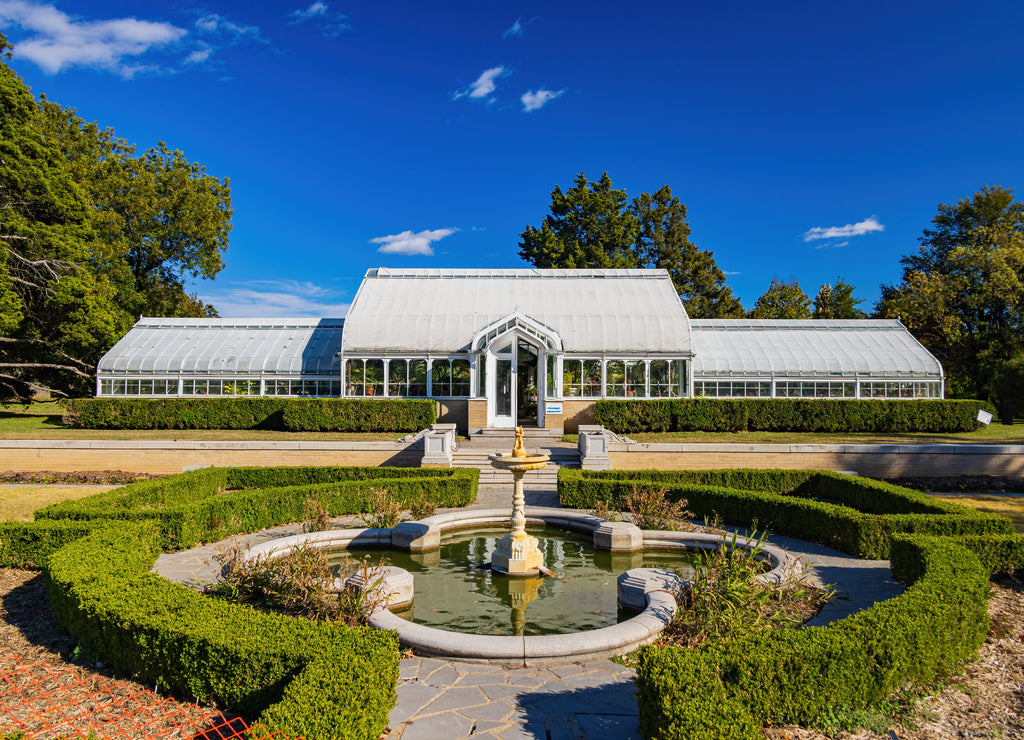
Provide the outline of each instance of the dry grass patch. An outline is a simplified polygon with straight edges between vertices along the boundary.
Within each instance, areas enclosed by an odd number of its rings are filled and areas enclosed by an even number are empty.
[[[1024,534],[1024,495],[976,494],[946,494],[934,496],[940,499],[972,507],[984,512],[998,514],[1011,519],[1017,532]]]
[[[82,498],[109,490],[119,486],[89,485],[68,486],[56,485],[0,485],[0,520],[33,521],[32,513],[36,510],[51,504]]]

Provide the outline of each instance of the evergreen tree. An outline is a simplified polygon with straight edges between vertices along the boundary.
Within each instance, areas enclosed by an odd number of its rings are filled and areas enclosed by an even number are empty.
[[[862,319],[868,315],[858,307],[865,301],[853,297],[854,286],[846,283],[838,276],[835,285],[827,283],[821,285],[814,301],[812,318],[819,319]]]

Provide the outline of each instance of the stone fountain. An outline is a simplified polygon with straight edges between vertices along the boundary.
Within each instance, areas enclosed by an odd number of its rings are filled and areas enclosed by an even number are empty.
[[[542,454],[528,454],[523,447],[523,427],[516,428],[515,444],[511,453],[490,456],[492,467],[511,471],[514,479],[514,490],[511,515],[511,532],[500,538],[491,557],[491,570],[513,577],[537,577],[544,568],[543,555],[538,548],[538,539],[526,533],[525,501],[523,487],[523,477],[527,471],[545,468],[550,456]]]

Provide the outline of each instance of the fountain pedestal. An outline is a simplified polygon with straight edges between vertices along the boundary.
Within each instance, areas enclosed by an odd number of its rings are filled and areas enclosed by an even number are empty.
[[[516,442],[511,454],[490,456],[492,467],[508,470],[513,474],[514,484],[511,518],[511,532],[498,540],[494,551],[491,556],[491,570],[507,575],[520,577],[537,576],[544,564],[543,555],[538,548],[538,540],[526,533],[525,501],[523,490],[523,477],[527,471],[545,468],[550,456],[541,454],[528,455],[522,447],[523,431],[519,426],[516,435]]]

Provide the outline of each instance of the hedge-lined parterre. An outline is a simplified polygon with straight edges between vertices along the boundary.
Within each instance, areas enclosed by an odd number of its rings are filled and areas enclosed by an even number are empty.
[[[235,533],[248,532],[303,519],[308,500],[315,500],[331,516],[368,512],[370,489],[385,489],[406,508],[423,497],[439,507],[462,507],[475,501],[480,471],[473,469],[444,469],[373,467],[243,467],[235,468],[209,468],[132,484],[77,500],[58,503],[34,512],[36,520],[157,520],[165,550],[188,548],[199,542],[215,541]]]
[[[758,528],[826,545],[865,559],[888,559],[892,535],[899,533],[922,533],[936,535],[1014,535],[1010,519],[934,498],[920,492],[879,481],[823,471],[771,470],[637,471],[587,471],[563,469],[558,472],[558,496],[563,506],[592,509],[599,501],[621,510],[628,494],[636,487],[656,485],[666,489],[666,498],[673,501],[685,499],[696,518],[720,518],[728,524]]]

